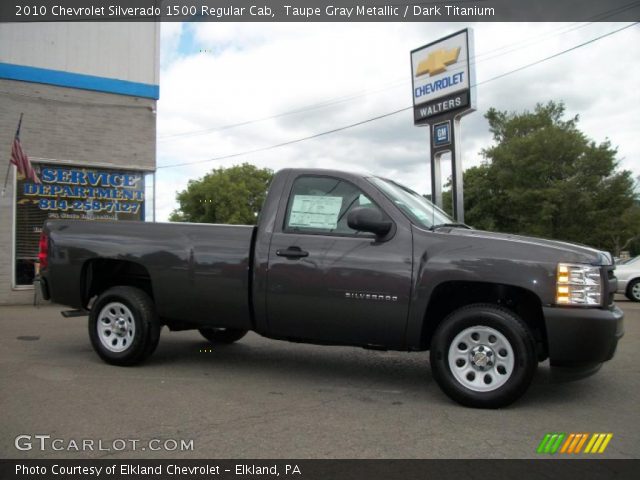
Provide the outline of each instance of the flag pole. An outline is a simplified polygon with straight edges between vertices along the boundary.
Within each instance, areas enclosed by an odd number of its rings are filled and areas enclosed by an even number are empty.
[[[11,166],[11,161],[9,161],[7,165],[7,168],[4,183],[2,190],[1,195],[3,198],[5,196],[7,184]],[[15,142],[15,137],[19,137],[20,130],[21,128],[21,124],[23,117],[23,113],[21,113],[18,125],[14,139]],[[13,147],[13,142],[12,144],[12,149]]]

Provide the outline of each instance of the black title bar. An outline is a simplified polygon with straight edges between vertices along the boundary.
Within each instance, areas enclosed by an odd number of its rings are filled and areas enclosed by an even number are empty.
[[[1,0],[0,5],[0,22],[105,21],[202,21],[225,22],[277,22],[300,21],[323,22],[374,22],[378,21],[413,22],[447,21],[454,22],[513,21],[636,21],[640,19],[640,2],[629,0],[501,0],[428,0],[423,1],[381,0],[339,0],[335,1],[297,0],[264,0],[260,1],[232,0]]]
[[[635,479],[640,462],[636,460],[573,459],[559,460],[323,460],[120,460],[28,460],[0,460],[0,477],[4,480],[22,479],[61,480],[81,480],[90,479],[113,480],[128,479],[187,480],[200,479],[245,480],[252,478],[287,480],[348,480],[365,479],[369,480],[420,479],[454,480],[467,479],[516,479],[520,480],[537,479],[618,480]]]

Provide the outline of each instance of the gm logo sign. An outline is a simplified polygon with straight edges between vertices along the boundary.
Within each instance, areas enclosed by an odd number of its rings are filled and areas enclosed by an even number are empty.
[[[451,144],[451,125],[449,120],[444,122],[433,125],[433,147],[440,147],[445,146]]]

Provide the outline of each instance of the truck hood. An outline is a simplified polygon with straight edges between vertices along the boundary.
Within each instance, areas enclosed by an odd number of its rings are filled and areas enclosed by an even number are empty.
[[[517,244],[521,244],[523,249],[531,248],[536,249],[545,249],[550,256],[554,251],[558,258],[558,261],[562,261],[582,263],[587,263],[595,265],[612,265],[613,261],[612,257],[608,252],[602,251],[583,245],[566,242],[519,235],[493,232],[480,230],[460,228],[449,228],[445,227],[437,230],[439,232],[460,237],[474,238],[486,241],[503,241]]]

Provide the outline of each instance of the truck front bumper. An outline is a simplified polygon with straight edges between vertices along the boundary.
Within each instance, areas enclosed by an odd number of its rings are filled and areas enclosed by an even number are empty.
[[[587,376],[597,371],[602,363],[613,358],[619,340],[624,334],[623,320],[624,314],[616,305],[603,309],[557,307],[543,307],[547,334],[550,364],[563,370],[569,374],[573,371],[577,377]]]

